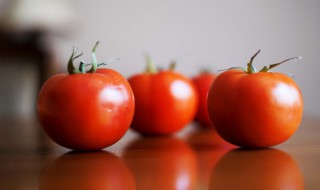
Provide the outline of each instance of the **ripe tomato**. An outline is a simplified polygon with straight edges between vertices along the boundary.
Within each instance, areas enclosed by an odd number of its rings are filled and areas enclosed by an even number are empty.
[[[72,54],[68,66],[69,74],[61,74],[53,76],[44,84],[39,92],[37,110],[40,123],[44,130],[52,140],[64,147],[76,150],[95,150],[104,148],[116,142],[123,136],[130,126],[133,117],[134,109],[134,96],[128,81],[119,73],[110,69],[96,69],[97,65],[94,52],[95,54],[96,45],[93,51],[93,60],[92,67],[93,73],[86,73],[83,69],[85,63],[81,63],[82,69],[78,70],[74,69],[73,64],[73,60],[78,57]]]
[[[252,190],[250,189],[269,190],[284,189],[301,190],[305,189],[304,186],[303,176],[297,163],[291,156],[284,152],[276,149],[270,149],[250,150],[238,149],[229,152],[222,157],[218,162],[211,175],[210,184],[209,189],[223,189]]]
[[[134,93],[136,104],[134,116],[131,127],[137,131],[144,135],[162,135],[174,133],[183,128],[190,122],[192,121],[196,112],[197,104],[197,94],[191,81],[191,80],[180,74],[171,70],[163,70],[158,72],[152,69],[152,63],[148,62],[148,71],[144,73],[134,75],[128,79]]]
[[[293,79],[282,73],[267,72],[272,68],[286,61],[271,65],[263,68],[260,72],[256,72],[252,65],[252,59],[260,52],[257,52],[251,59],[247,70],[233,69],[228,70],[220,74],[213,83],[210,89],[208,97],[208,109],[210,117],[217,131],[226,141],[242,147],[249,147],[253,148],[274,146],[288,139],[297,129],[301,122],[303,110],[303,101],[301,91]]]
[[[128,145],[125,149],[123,156],[125,162],[131,170],[135,177],[136,187],[137,190],[171,190],[176,189],[191,190],[196,189],[197,173],[197,161],[194,153],[188,144],[177,138],[166,136],[159,136],[161,137],[145,138],[140,138]]]
[[[210,87],[212,83],[216,77],[216,75],[212,73],[208,72],[202,72],[202,73],[192,78],[192,80],[198,93],[199,100],[199,104],[196,116],[195,115],[195,119],[201,126],[205,127],[209,127],[212,126],[209,116],[207,108],[207,98]]]
[[[70,190],[72,189],[83,190],[136,190],[135,185],[134,178],[130,170],[120,158],[108,152],[100,151],[95,152],[77,153],[72,152],[62,155],[49,164],[42,170],[39,181],[39,190]]]

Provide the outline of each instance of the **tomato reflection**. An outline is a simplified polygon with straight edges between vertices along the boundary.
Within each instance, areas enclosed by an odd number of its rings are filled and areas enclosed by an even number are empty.
[[[229,190],[233,189],[248,190],[280,190],[289,189],[291,190],[304,189],[303,184],[303,178],[297,163],[287,154],[279,150],[274,149],[248,150],[238,149],[226,154],[220,159],[212,173],[210,184],[210,189],[222,189]]]
[[[77,153],[73,152],[65,154],[58,158],[43,171],[40,178],[39,189],[42,190],[70,190],[74,189],[79,190],[127,190],[135,189],[135,186],[133,177],[126,165],[117,157],[109,152],[99,151],[100,152],[82,153]]]
[[[237,147],[222,139],[213,128],[201,128],[197,126],[197,130],[192,132],[188,135],[186,140],[191,147],[192,147],[196,154],[198,165],[198,169],[199,173],[198,178],[198,187],[202,187],[206,190],[208,188],[211,174],[218,160],[226,153],[232,149]]]
[[[196,159],[194,153],[186,143],[179,139],[171,137],[154,137],[150,138],[142,138],[135,141],[127,147],[123,155],[124,159],[134,174],[137,187],[140,190],[159,190],[190,189],[195,189],[196,172]]]

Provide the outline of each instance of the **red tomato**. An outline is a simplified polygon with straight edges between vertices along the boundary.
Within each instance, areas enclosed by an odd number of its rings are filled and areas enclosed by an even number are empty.
[[[147,72],[134,75],[128,79],[134,93],[136,104],[133,121],[131,127],[144,135],[162,135],[174,133],[185,127],[188,123],[192,121],[196,112],[197,106],[197,94],[191,81],[186,77],[178,73],[171,70],[163,70],[158,72]]]
[[[95,150],[104,148],[113,144],[119,140],[125,133],[128,129],[132,120],[134,111],[134,97],[130,86],[127,80],[122,75],[115,71],[110,69],[97,69],[95,73],[58,74],[52,77],[42,86],[38,98],[38,103],[37,108],[39,121],[44,130],[52,140],[64,147],[76,150]],[[72,56],[69,63],[69,72],[73,73],[70,65],[76,57]]]
[[[125,150],[123,157],[125,162],[131,170],[134,175],[136,184],[137,190],[171,190],[175,189],[192,190],[196,189],[197,171],[197,164],[195,155],[191,148],[186,143],[179,139],[167,136],[163,137],[144,138],[140,138],[128,145]]]
[[[43,169],[40,176],[39,185],[39,190],[110,190],[136,190],[135,185],[134,178],[130,170],[121,159],[110,153],[102,151],[97,152],[81,153],[75,153],[73,152],[65,154],[59,157]]]
[[[213,83],[210,89],[208,97],[208,108],[210,117],[217,131],[226,141],[242,147],[250,147],[252,148],[273,146],[283,142],[293,135],[300,124],[302,118],[303,108],[303,99],[299,88],[293,79],[282,73],[278,73],[268,72],[269,69],[282,63],[271,65],[269,68],[265,67],[259,72],[254,72],[252,65],[252,61],[254,57],[252,57],[251,61],[248,65],[247,71],[236,69],[231,69],[220,74]]]
[[[216,75],[212,73],[206,72],[204,72],[199,75],[194,77],[192,80],[195,86],[199,96],[199,105],[195,119],[200,125],[204,127],[208,127],[212,126],[209,116],[207,108],[207,98],[210,87],[212,83],[216,77]]]
[[[284,189],[301,190],[305,189],[304,186],[303,176],[297,163],[286,153],[279,150],[273,149],[247,150],[239,149],[227,153],[219,160],[211,175],[210,184],[209,189],[224,189],[231,190],[235,189],[240,190],[277,190]]]

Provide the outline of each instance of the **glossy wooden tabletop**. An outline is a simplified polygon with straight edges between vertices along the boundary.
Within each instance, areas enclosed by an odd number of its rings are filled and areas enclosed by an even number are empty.
[[[53,143],[40,131],[36,120],[2,119],[0,127],[0,190],[7,190],[88,190],[129,190],[134,189],[141,190],[200,189],[266,189],[271,190],[320,189],[320,121],[305,116],[299,129],[292,138],[282,144],[269,149],[251,150],[239,149],[225,142],[212,130],[196,130],[200,127],[192,123],[173,137],[144,138],[129,130],[121,140],[112,146],[98,152],[72,152]]]

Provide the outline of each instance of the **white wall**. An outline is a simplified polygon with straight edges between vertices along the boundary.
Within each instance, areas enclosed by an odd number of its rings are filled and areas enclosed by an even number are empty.
[[[271,64],[295,56],[302,56],[303,60],[296,62],[289,62],[273,70],[295,74],[295,80],[301,88],[305,102],[305,114],[320,116],[320,96],[318,66],[320,50],[320,1],[314,0],[284,0],[280,1],[274,0],[183,0],[97,0],[93,1],[83,0],[69,0],[78,15],[78,19],[71,29],[69,34],[65,38],[57,37],[53,39],[63,68],[71,52],[73,45],[85,53],[84,60],[89,60],[92,47],[97,40],[102,41],[97,53],[99,60],[103,61],[112,58],[120,58],[120,61],[109,64],[110,68],[115,68],[126,76],[129,76],[144,69],[145,64],[143,55],[148,52],[160,66],[167,66],[171,60],[177,60],[178,65],[177,70],[189,76],[193,76],[204,67],[216,69],[222,69],[234,66],[245,66],[248,60],[259,49],[263,50],[255,60],[256,66],[260,68],[265,65]]]

